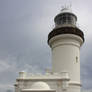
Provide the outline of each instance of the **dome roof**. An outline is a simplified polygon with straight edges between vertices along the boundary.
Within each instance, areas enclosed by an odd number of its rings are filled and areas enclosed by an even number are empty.
[[[39,90],[43,89],[41,90],[50,90],[50,88],[48,84],[44,82],[35,82],[31,87],[31,89]]]
[[[68,8],[63,8],[61,11],[61,13],[72,13],[72,10]]]

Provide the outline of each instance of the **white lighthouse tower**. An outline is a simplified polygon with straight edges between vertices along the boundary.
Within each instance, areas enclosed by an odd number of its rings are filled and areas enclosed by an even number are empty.
[[[44,74],[30,74],[26,73],[23,71],[19,73],[19,77],[16,79],[15,88],[15,92],[80,92],[81,85],[80,80],[80,48],[84,41],[84,35],[82,31],[76,26],[77,18],[75,14],[71,12],[71,10],[67,8],[63,8],[60,13],[56,16],[54,20],[55,22],[55,28],[49,33],[48,38],[48,43],[51,48],[52,54],[52,70],[51,72],[47,72]]]
[[[54,20],[55,22],[55,28],[49,33],[48,38],[48,44],[50,45],[52,52],[52,71],[58,73],[62,72],[66,72],[68,73],[70,77],[70,82],[68,83],[77,89],[79,89],[74,91],[72,87],[71,89],[72,90],[68,92],[80,92],[80,86],[81,86],[80,81],[80,48],[84,41],[84,35],[82,31],[76,26],[77,18],[75,14],[74,13],[73,14],[71,10],[67,8],[63,8],[60,13],[56,16]]]

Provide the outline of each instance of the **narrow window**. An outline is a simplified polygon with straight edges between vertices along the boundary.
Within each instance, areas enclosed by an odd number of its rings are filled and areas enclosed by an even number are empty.
[[[78,57],[76,55],[76,63],[78,63]]]

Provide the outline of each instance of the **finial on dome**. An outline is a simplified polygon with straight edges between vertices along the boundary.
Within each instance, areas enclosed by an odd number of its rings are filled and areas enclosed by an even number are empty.
[[[65,5],[61,7],[61,12],[72,12],[71,5]]]
[[[62,10],[64,8],[71,9],[72,5],[72,1],[70,0],[65,0],[65,2],[62,6]]]
[[[69,5],[65,5],[61,6],[61,9],[65,8],[70,9],[71,9],[72,5],[70,3]]]
[[[61,12],[65,10],[72,12],[71,6],[72,8],[72,3],[71,2],[67,0],[65,4],[61,6]]]

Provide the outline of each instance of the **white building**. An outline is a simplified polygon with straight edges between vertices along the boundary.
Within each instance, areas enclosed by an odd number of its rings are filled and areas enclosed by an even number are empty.
[[[19,78],[16,79],[15,90],[15,92],[80,92],[81,85],[80,80],[80,48],[84,41],[84,35],[82,31],[76,26],[77,18],[75,14],[71,12],[72,11],[67,8],[63,8],[60,13],[56,16],[54,20],[55,24],[55,28],[49,33],[48,38],[48,43],[51,48],[52,54],[52,72],[48,72],[44,75],[39,74],[35,75],[29,75],[24,72],[19,72]]]

